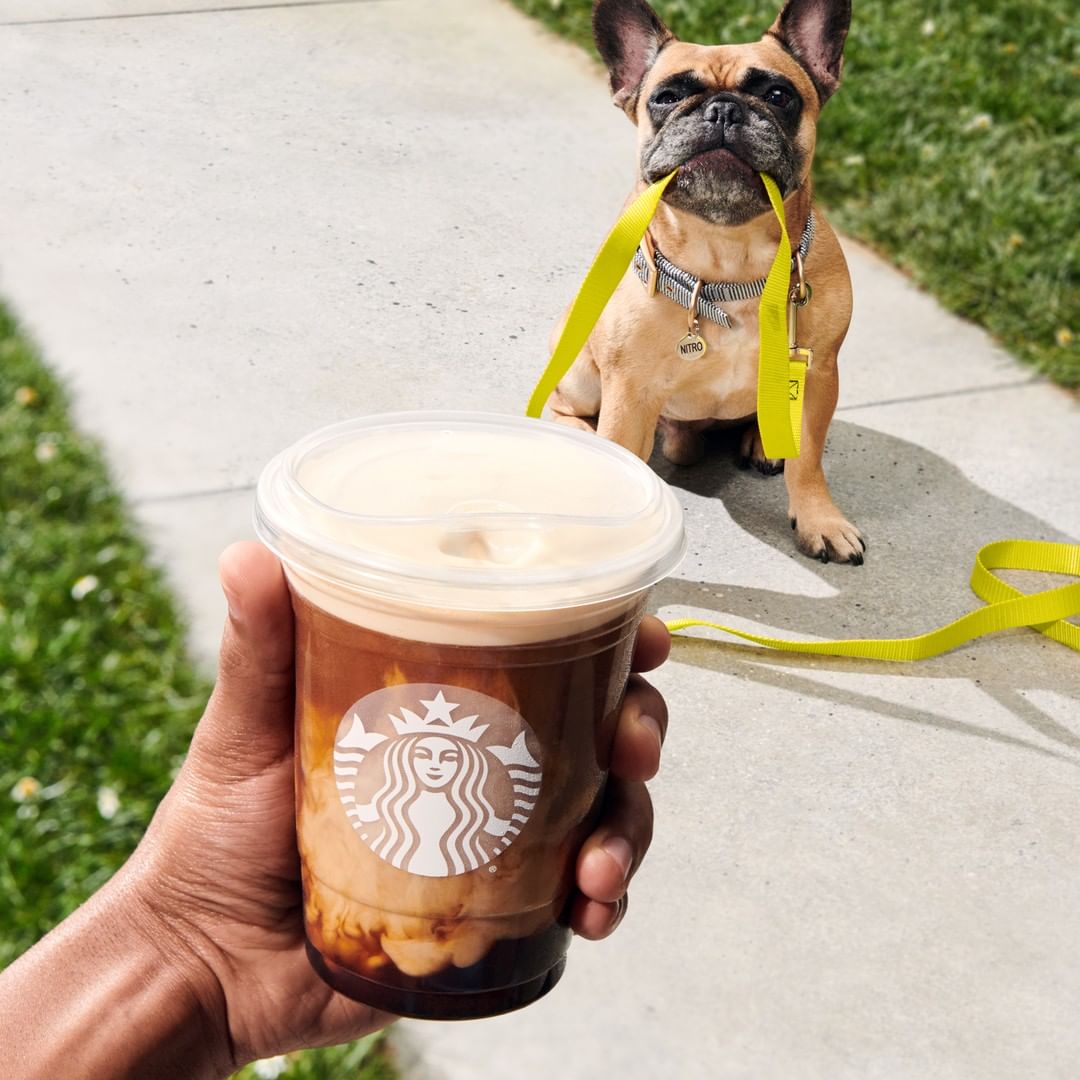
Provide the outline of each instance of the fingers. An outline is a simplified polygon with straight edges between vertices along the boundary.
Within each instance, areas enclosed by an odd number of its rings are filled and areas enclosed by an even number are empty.
[[[192,745],[192,754],[226,775],[250,775],[291,751],[293,696],[293,619],[288,591],[278,559],[259,544],[248,542],[233,545],[220,556],[219,571],[229,610],[222,641],[216,686]]]
[[[632,670],[641,672],[653,670],[663,664],[670,652],[671,644],[671,636],[665,624],[656,616],[646,615],[640,624],[632,662]]]
[[[640,676],[631,675],[621,709],[613,747],[611,769],[613,774],[626,780],[648,780],[659,770],[661,748],[668,721],[667,708],[662,696]],[[636,671],[652,670],[664,663],[670,651],[671,639],[666,626],[656,616],[645,616],[640,625],[631,667]]]
[[[628,904],[628,895],[624,895],[619,901],[612,903],[604,903],[592,900],[580,894],[575,898],[571,911],[571,926],[576,934],[588,940],[600,940],[610,935],[618,927],[625,915]]]
[[[578,901],[587,900],[609,907],[609,918],[616,913],[611,909],[625,894],[629,882],[644,856],[651,842],[653,827],[653,812],[651,800],[644,784],[639,782],[627,782],[612,778],[609,785],[604,815],[597,829],[587,840],[578,856],[576,877],[581,896]],[[597,914],[588,905],[579,903],[578,908],[583,917]],[[596,930],[595,923],[590,922],[586,928]]]
[[[612,751],[611,772],[624,780],[637,781],[652,779],[659,769],[662,743],[666,733],[668,721],[667,706],[661,694],[640,676],[632,675],[629,680],[619,717]]]
[[[651,800],[644,783],[626,782],[613,778],[610,783],[604,817],[597,830],[585,843],[577,861],[577,883],[579,891],[571,908],[571,926],[578,935],[593,940],[598,940],[612,933],[624,917],[628,901],[626,891],[629,882],[648,849],[652,837],[653,815]]]
[[[597,831],[585,842],[577,862],[578,893],[571,908],[571,925],[578,935],[595,941],[610,935],[623,919],[628,905],[627,886],[651,843],[653,820],[652,802],[643,781],[652,778],[659,768],[662,743],[668,724],[667,706],[661,694],[639,675],[631,675],[621,708],[612,753],[611,774],[604,816]],[[663,622],[652,616],[645,616],[639,629],[632,665],[635,671],[649,671],[663,664],[670,652],[670,635]]]

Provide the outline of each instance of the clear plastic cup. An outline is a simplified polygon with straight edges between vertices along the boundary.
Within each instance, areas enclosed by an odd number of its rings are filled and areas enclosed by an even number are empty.
[[[667,486],[639,459],[608,441],[552,423],[478,413],[404,413],[348,421],[311,434],[272,460],[259,479],[256,504],[256,532],[284,563],[296,614],[296,798],[309,956],[320,975],[338,991],[392,1013],[442,1019],[493,1015],[526,1005],[546,993],[562,975],[570,934],[566,919],[576,856],[598,813],[636,629],[650,588],[674,569],[685,549],[680,507]]]

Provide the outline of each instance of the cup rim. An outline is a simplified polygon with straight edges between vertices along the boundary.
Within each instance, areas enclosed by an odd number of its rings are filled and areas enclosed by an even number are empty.
[[[545,610],[585,606],[614,600],[646,590],[677,567],[687,548],[681,508],[668,486],[642,460],[611,441],[549,421],[479,411],[433,410],[375,414],[341,421],[313,431],[276,455],[264,468],[257,483],[254,512],[255,534],[300,578],[316,578],[331,586],[424,606],[416,590],[425,586],[455,591],[454,606],[468,610]],[[608,458],[637,475],[643,491],[642,503],[630,513],[618,515],[537,514],[492,512],[392,516],[341,511],[320,499],[300,482],[298,472],[310,455],[368,431],[447,426],[509,430],[538,438],[559,439]],[[302,514],[304,507],[367,527],[460,523],[472,527],[528,529],[565,525],[618,528],[655,515],[660,523],[649,542],[587,567],[576,565],[523,572],[520,568],[423,565],[370,549],[359,554],[357,547],[325,535]],[[535,596],[526,604],[508,603],[505,593],[522,588],[554,591],[546,602]],[[555,593],[559,586],[584,584],[595,578],[597,588],[570,599]]]

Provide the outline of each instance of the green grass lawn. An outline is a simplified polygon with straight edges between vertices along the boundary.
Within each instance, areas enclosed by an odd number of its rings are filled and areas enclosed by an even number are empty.
[[[879,249],[952,310],[985,326],[1017,355],[1066,386],[1080,386],[1080,196],[1080,21],[1070,0],[855,0],[843,86],[823,111],[814,173],[817,193],[839,228]],[[774,19],[781,0],[659,0],[653,5],[679,37],[706,43],[754,40]],[[513,0],[520,8],[591,48],[590,0]]]
[[[134,847],[177,770],[211,687],[188,660],[176,606],[108,475],[99,447],[72,428],[64,394],[0,307],[0,808],[0,968],[8,964],[110,877]],[[290,1080],[386,1079],[394,1075],[386,1059],[371,1042],[307,1053],[241,1075],[279,1075]]]

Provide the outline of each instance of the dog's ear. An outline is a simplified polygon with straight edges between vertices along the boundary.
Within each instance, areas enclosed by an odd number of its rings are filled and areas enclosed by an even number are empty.
[[[813,81],[822,106],[839,86],[842,67],[842,51],[851,20],[851,0],[789,0],[769,31],[805,69]]]
[[[596,46],[610,73],[610,83],[614,104],[630,113],[644,79],[662,47],[675,38],[645,0],[596,0],[593,12],[593,29]]]

